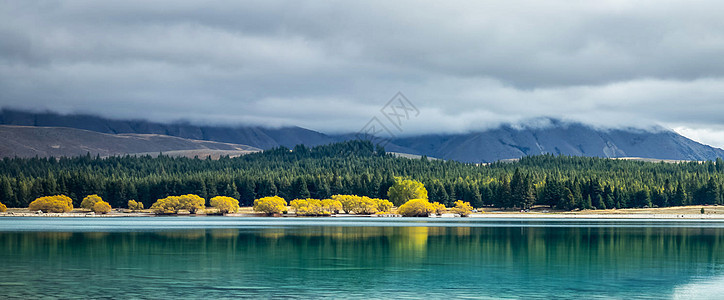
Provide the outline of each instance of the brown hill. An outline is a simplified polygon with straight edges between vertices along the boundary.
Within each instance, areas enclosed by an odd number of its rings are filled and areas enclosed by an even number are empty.
[[[0,125],[0,157],[47,157],[76,156],[89,154],[104,156],[121,155],[128,154],[170,152],[175,155],[182,156],[190,156],[197,155],[201,157],[208,155],[216,156],[221,155],[237,156],[248,153],[260,151],[260,149],[246,145],[187,139],[176,137],[154,134],[108,134],[72,128],[54,127],[14,126]]]

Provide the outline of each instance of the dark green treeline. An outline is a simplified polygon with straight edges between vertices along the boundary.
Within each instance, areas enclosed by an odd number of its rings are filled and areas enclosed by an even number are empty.
[[[409,177],[425,183],[430,199],[448,205],[459,199],[470,202],[476,207],[487,206],[525,208],[535,204],[549,205],[564,209],[657,207],[697,204],[722,204],[724,162],[656,163],[594,158],[545,155],[528,157],[512,163],[500,162],[487,165],[479,165],[437,160],[397,158],[363,140],[313,147],[298,146],[293,149],[279,148],[235,158],[223,157],[219,160],[140,156],[102,158],[87,156],[72,158],[6,158],[0,161],[0,201],[11,207],[27,207],[29,202],[40,196],[63,194],[70,196],[77,207],[85,195],[99,194],[114,207],[125,207],[129,199],[140,200],[147,208],[158,199],[171,195],[196,194],[208,199],[218,195],[236,197],[242,206],[250,206],[255,198],[277,195],[289,200],[310,197],[323,199],[335,194],[352,194],[384,198],[395,176]]]

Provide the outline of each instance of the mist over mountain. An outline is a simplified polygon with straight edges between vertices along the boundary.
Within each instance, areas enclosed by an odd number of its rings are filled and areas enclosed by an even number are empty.
[[[542,126],[503,125],[497,128],[464,134],[434,134],[395,138],[385,145],[386,150],[465,162],[487,162],[548,153],[554,154],[616,158],[625,157],[635,157],[676,160],[709,160],[724,156],[724,150],[701,144],[670,130],[659,128],[653,130],[633,129],[602,129],[582,124],[550,120]],[[221,126],[199,126],[186,123],[164,124],[141,120],[112,120],[90,115],[62,115],[50,112],[36,113],[5,109],[0,112],[0,124],[11,125],[57,127],[68,127],[110,134],[152,134],[165,135],[187,139],[212,141],[246,145],[262,149],[284,146],[290,148],[298,144],[312,146],[332,143],[356,138],[354,134],[330,135],[299,127],[269,128],[254,126],[225,127]]]
[[[600,129],[578,123],[568,123],[553,121],[552,126],[537,127],[521,127],[507,125],[485,131],[453,135],[426,135],[396,139],[393,141],[396,145],[416,150],[425,155],[466,162],[488,162],[531,155],[547,154],[602,157],[612,158],[633,157],[679,160],[709,160],[724,156],[724,150],[701,144],[669,130],[613,129]]]

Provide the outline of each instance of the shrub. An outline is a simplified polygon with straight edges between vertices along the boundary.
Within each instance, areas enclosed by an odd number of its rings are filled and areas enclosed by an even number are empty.
[[[133,200],[129,200],[128,203],[128,208],[132,210],[132,211],[136,211],[143,210],[144,208],[144,206],[142,202],[140,202]]]
[[[434,213],[438,215],[443,214],[447,209],[444,204],[442,204],[438,202],[433,202],[431,203],[434,209]]]
[[[179,210],[183,209],[187,210],[194,215],[199,209],[205,209],[205,199],[197,195],[193,194],[186,194],[188,195],[176,196],[171,196],[161,199],[157,200],[151,207],[154,212],[158,214],[173,214],[178,213]]]
[[[330,214],[334,214],[338,213],[343,210],[343,207],[340,201],[335,200],[331,199],[325,199],[320,202],[322,202],[322,206],[324,210],[329,212]]]
[[[239,208],[239,201],[231,197],[223,196],[217,196],[210,199],[210,205],[215,208],[221,213],[234,213],[238,212]]]
[[[378,212],[389,212],[393,205],[391,201],[374,198],[370,198],[365,196],[347,195],[334,195],[331,200],[339,201],[346,213],[353,214],[374,214]]]
[[[81,208],[85,209],[92,210],[95,204],[101,201],[103,201],[101,197],[96,194],[92,194],[94,195],[89,195],[85,197],[82,201],[80,205]]]
[[[321,202],[316,199],[296,199],[289,202],[289,204],[294,210],[297,215],[318,215],[321,210]]]
[[[300,215],[311,216],[326,215],[330,215],[334,213],[338,213],[342,209],[342,205],[339,200],[326,199],[322,200],[309,198],[311,199],[296,199],[290,202],[290,206],[295,210],[296,214]]]
[[[38,211],[60,213],[69,212],[73,210],[72,199],[64,195],[57,195],[53,196],[47,196],[38,198],[29,204],[29,210],[34,211]]]
[[[111,211],[111,207],[109,203],[101,200],[101,201],[95,203],[92,209],[93,212],[99,214],[106,214],[110,212]]]
[[[407,202],[412,199],[428,199],[428,193],[424,186],[421,182],[414,180],[404,180],[396,176],[395,182],[388,191],[388,197],[394,204],[399,205]]]
[[[343,209],[346,213],[350,213],[354,210],[356,210],[356,206],[358,205],[358,200],[359,196],[349,195],[335,195],[330,198],[341,203]]]
[[[6,212],[7,210],[7,208],[5,204],[1,203],[0,204],[0,212]]]
[[[271,197],[265,197],[258,199],[254,200],[253,207],[254,211],[262,212],[266,213],[270,215],[272,214],[285,212],[287,203],[284,199],[278,196]]]
[[[461,200],[457,200],[455,203],[455,207],[452,208],[451,211],[456,214],[458,214],[463,217],[467,217],[471,214],[473,209],[469,202],[464,202]]]
[[[179,196],[170,196],[165,198],[159,199],[154,203],[152,205],[150,208],[154,213],[159,214],[173,214],[177,213],[180,208]]]
[[[193,194],[189,194],[185,195],[179,196],[180,209],[187,209],[190,213],[195,214],[199,210],[205,208],[205,199],[197,195]]]
[[[377,203],[377,209],[379,213],[388,213],[392,210],[393,206],[393,203],[387,200],[381,199],[377,199],[379,200]]]
[[[398,209],[398,213],[404,216],[409,217],[425,217],[436,212],[437,208],[431,203],[426,199],[413,199],[408,201],[402,205]]]
[[[358,198],[357,207],[356,205],[356,210],[352,210],[356,214],[363,214],[361,215],[375,214],[377,211],[377,201],[371,198],[364,196]]]

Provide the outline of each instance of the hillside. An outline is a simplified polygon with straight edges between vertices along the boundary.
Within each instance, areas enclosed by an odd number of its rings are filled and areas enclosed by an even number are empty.
[[[417,150],[419,154],[446,159],[467,162],[488,162],[533,155],[548,154],[614,158],[635,157],[670,160],[711,160],[724,156],[724,150],[701,144],[671,131],[663,130],[655,132],[633,129],[624,130],[620,129],[602,130],[579,124],[569,124],[557,122],[550,127],[538,128],[516,128],[505,126],[481,132],[456,135],[426,135],[397,139],[393,141],[396,145]]]
[[[298,127],[268,128],[253,126],[224,127],[220,126],[199,126],[183,123],[164,124],[140,120],[113,120],[91,115],[62,115],[48,112],[44,113],[33,113],[4,109],[0,113],[0,124],[9,125],[77,128],[92,131],[111,134],[124,134],[128,133],[143,134],[155,134],[179,137],[185,139],[204,140],[247,145],[258,148],[265,149],[280,146],[291,148],[297,144],[318,145],[332,143],[335,139],[322,133]]]
[[[611,158],[634,157],[670,160],[711,160],[724,156],[724,150],[704,145],[666,129],[651,131],[636,129],[600,129],[581,124],[551,120],[548,127],[525,127],[505,125],[493,129],[463,134],[437,134],[413,136],[398,138],[385,145],[386,151],[466,162],[488,162],[541,154],[557,154]],[[0,112],[0,124],[31,126],[68,127],[112,134],[152,134],[173,136],[185,139],[202,140],[247,145],[261,149],[269,149],[279,146],[291,148],[298,144],[314,146],[355,139],[355,134],[330,135],[298,127],[268,128],[253,126],[198,126],[185,123],[164,124],[138,120],[112,120],[90,115],[61,115],[53,113],[32,113],[5,109]],[[21,144],[19,149],[6,151],[23,152]]]
[[[78,156],[87,154],[104,156],[141,153],[155,153],[173,151],[176,155],[187,156],[191,153],[201,154],[200,157],[213,154],[219,151],[223,151],[224,155],[238,155],[258,151],[260,149],[244,145],[187,139],[153,134],[107,134],[71,128],[55,127],[40,127],[0,125],[0,153],[1,157],[43,157]]]

